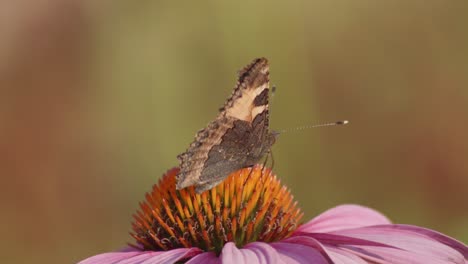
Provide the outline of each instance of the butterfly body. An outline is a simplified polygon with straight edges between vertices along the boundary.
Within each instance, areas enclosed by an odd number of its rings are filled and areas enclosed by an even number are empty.
[[[269,130],[268,104],[269,82],[269,70],[268,61],[263,57],[255,60],[240,71],[237,84],[232,94],[221,109],[215,120],[209,123],[207,127],[198,132],[194,141],[185,152],[178,156],[180,163],[180,170],[177,176],[177,189],[181,189],[195,184],[197,193],[213,188],[222,181],[232,172],[255,164],[268,152],[275,141],[277,135]]]

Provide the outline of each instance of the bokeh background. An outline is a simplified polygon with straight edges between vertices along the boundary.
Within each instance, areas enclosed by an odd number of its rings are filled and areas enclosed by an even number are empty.
[[[272,105],[271,128],[281,129],[345,119],[352,121],[348,126],[311,129],[283,134],[274,147],[275,171],[292,190],[309,219],[328,208],[344,203],[358,203],[378,209],[396,222],[424,226],[441,231],[466,243],[468,236],[468,1],[422,1],[299,1],[99,1],[25,0],[1,3],[0,12],[0,235],[1,260],[5,263],[74,263],[93,254],[119,249],[131,240],[129,234],[131,217],[144,195],[166,170],[177,165],[176,155],[185,150],[196,132],[214,118],[235,84],[237,71],[255,57],[266,56],[271,62],[271,82],[278,88]]]

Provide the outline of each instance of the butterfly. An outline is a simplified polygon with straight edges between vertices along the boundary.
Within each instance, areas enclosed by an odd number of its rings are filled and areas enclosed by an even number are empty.
[[[197,193],[201,193],[214,187],[220,183],[231,173],[242,168],[253,166],[269,152],[279,134],[269,131],[268,99],[269,93],[269,67],[267,58],[257,58],[241,70],[240,70],[237,83],[231,95],[220,110],[216,118],[205,128],[197,132],[195,139],[186,151],[177,157],[180,163],[176,186],[178,190],[194,185]]]

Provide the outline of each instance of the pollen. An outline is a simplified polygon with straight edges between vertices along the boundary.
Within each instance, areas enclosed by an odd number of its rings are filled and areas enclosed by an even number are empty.
[[[175,168],[168,171],[145,197],[144,201],[140,203],[140,208],[133,216],[134,220],[131,235],[136,240],[136,244],[129,244],[143,250],[152,250],[157,251],[188,247],[197,247],[206,251],[215,251],[218,255],[226,242],[233,242],[240,248],[248,243],[257,241],[268,242],[273,242],[289,237],[299,224],[303,214],[287,188],[283,186],[271,170],[258,165],[251,168],[242,169],[232,173],[226,180],[212,189],[197,195],[193,186],[180,190],[176,190],[176,176],[179,170]]]

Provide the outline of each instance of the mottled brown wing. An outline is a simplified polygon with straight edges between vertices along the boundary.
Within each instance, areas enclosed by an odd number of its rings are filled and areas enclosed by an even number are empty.
[[[177,190],[193,185],[197,185],[197,192],[212,188],[225,178],[233,171],[251,165],[252,160],[261,158],[264,153],[258,145],[262,145],[264,140],[271,137],[268,131],[268,104],[269,70],[268,62],[265,58],[256,59],[240,71],[237,84],[232,94],[221,109],[216,119],[209,124],[206,128],[198,132],[195,139],[186,152],[178,156],[180,163],[180,171],[177,177]],[[271,146],[269,138],[265,145]],[[262,120],[257,122],[253,127],[254,120]],[[250,153],[256,149],[256,153]]]
[[[200,182],[200,176],[205,166],[205,162],[207,161],[209,152],[214,146],[219,144],[223,135],[228,128],[232,127],[228,118],[218,118],[213,121],[204,129],[198,132],[193,143],[189,147],[186,152],[182,153],[178,157],[180,164],[179,166],[180,170],[177,176],[177,189],[181,189],[193,185],[195,185]]]
[[[247,167],[253,166],[269,151],[275,140],[275,136],[268,131],[268,110],[265,110],[255,118],[252,124],[242,120],[236,120],[233,127],[227,130],[223,137],[220,144],[213,147],[209,152],[208,157],[200,176],[200,180],[196,185],[196,189],[199,193],[212,188],[218,184],[228,176],[232,172]]]

